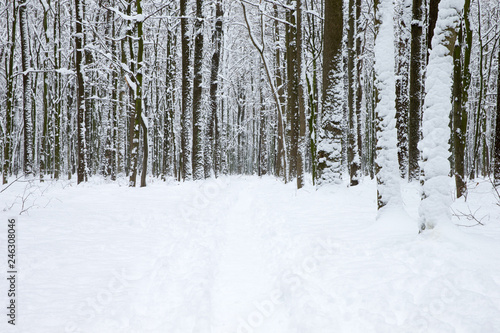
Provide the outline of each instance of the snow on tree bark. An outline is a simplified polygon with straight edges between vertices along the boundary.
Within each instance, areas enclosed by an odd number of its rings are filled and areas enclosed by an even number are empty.
[[[221,55],[222,39],[222,23],[223,15],[222,0],[216,0],[215,3],[216,21],[212,36],[213,52],[211,62],[210,91],[210,108],[207,115],[207,122],[206,139],[204,159],[205,178],[209,178],[213,173],[217,178],[219,171],[219,161],[218,156],[219,145],[218,112],[218,101],[217,94],[219,86],[219,71]]]
[[[453,65],[453,50],[464,2],[463,0],[442,0],[439,5],[437,22],[432,42],[432,47],[429,57],[429,63],[427,67],[427,78],[425,83],[426,95],[424,106],[422,129],[423,138],[419,144],[423,160],[422,164],[423,174],[423,194],[421,204],[419,208],[420,224],[421,230],[431,229],[440,223],[450,221],[449,207],[451,203],[449,180],[450,165],[448,159],[450,155],[449,148],[450,131],[449,124],[449,117],[452,109],[451,96]]]
[[[195,33],[194,42],[194,70],[193,91],[192,116],[193,134],[192,157],[192,165],[193,179],[196,180],[204,179],[203,138],[202,95],[202,74],[203,52],[203,20],[202,9],[203,4],[202,0],[196,0],[196,20],[194,26]]]
[[[357,74],[355,41],[356,27],[355,23],[356,11],[355,0],[349,0],[349,5],[347,37],[347,80],[348,84],[347,95],[348,120],[347,139],[347,153],[350,184],[352,186],[358,185],[360,176],[360,159],[358,147],[358,142],[357,138],[358,134],[358,122],[356,109],[357,101],[357,97],[356,93],[357,87]]]
[[[6,70],[6,79],[7,83],[6,96],[5,138],[3,155],[2,176],[2,183],[5,184],[8,182],[8,178],[11,174],[12,170],[13,150],[12,148],[13,144],[13,125],[14,95],[14,77],[13,73],[14,67],[14,57],[16,42],[16,33],[18,8],[16,5],[16,1],[12,1],[13,20],[12,24],[11,35],[8,66],[8,70]]]
[[[394,11],[392,0],[382,0],[376,8],[376,32],[374,52],[375,54],[375,63],[374,67],[376,80],[375,81],[377,96],[375,112],[376,116],[377,138],[375,167],[376,171],[377,185],[377,205],[379,210],[388,205],[397,205],[400,201],[400,191],[397,149],[396,112],[395,105],[395,76],[394,71],[395,67],[394,46],[394,26],[393,21]]]
[[[342,155],[342,129],[343,107],[342,103],[344,94],[343,81],[342,33],[343,31],[343,0],[325,1],[324,31],[323,68],[323,108],[320,121],[320,127],[318,144],[317,148],[318,152],[318,184],[331,183],[341,183]]]
[[[418,143],[420,139],[420,130],[422,103],[422,76],[422,67],[423,57],[422,53],[423,33],[423,15],[422,0],[413,0],[412,5],[411,40],[410,73],[409,92],[409,97],[408,142],[408,178],[410,181],[419,178],[420,172],[419,165],[420,153],[418,147]]]
[[[30,175],[33,171],[33,123],[31,105],[31,86],[30,63],[28,26],[27,17],[27,11],[28,1],[25,1],[19,4],[19,15],[21,42],[22,67],[23,73],[23,115],[24,137],[24,159],[23,168],[26,175]]]
[[[469,69],[471,48],[472,44],[472,33],[470,29],[469,13],[470,11],[470,0],[465,0],[463,15],[458,33],[458,36],[453,54],[454,61],[453,98],[452,131],[453,172],[455,176],[456,192],[457,197],[460,197],[467,192],[465,167],[467,120],[468,116],[466,107],[468,100],[468,91],[470,84],[470,73]]]
[[[184,180],[190,180],[192,175],[191,152],[191,116],[189,110],[191,103],[190,86],[189,81],[190,77],[189,70],[189,43],[187,11],[187,0],[180,0],[181,32],[181,72],[181,127],[181,178]]]
[[[297,20],[296,49],[297,54],[296,57],[297,80],[298,100],[298,120],[299,124],[297,161],[297,188],[299,189],[304,186],[304,161],[306,146],[306,139],[305,135],[306,127],[305,105],[303,83],[302,53],[303,45],[302,20],[302,0],[297,0],[296,3]]]
[[[76,27],[74,36],[76,53],[75,62],[77,81],[77,97],[76,101],[77,115],[77,126],[78,148],[77,184],[87,180],[87,150],[85,136],[85,109],[84,96],[85,92],[84,88],[83,65],[83,47],[82,43],[83,37],[83,31],[82,27],[83,15],[83,0],[75,0],[75,20]]]
[[[497,88],[496,111],[495,137],[494,156],[494,175],[495,185],[498,186],[500,185],[500,47],[498,47],[497,70]]]
[[[396,122],[398,141],[398,159],[401,178],[406,178],[408,171],[408,119],[409,97],[409,91],[408,87],[409,81],[409,70],[410,50],[409,46],[410,36],[408,28],[411,18],[407,9],[407,1],[402,0],[397,3],[397,22],[395,23],[397,27],[396,40],[397,47],[396,64]]]

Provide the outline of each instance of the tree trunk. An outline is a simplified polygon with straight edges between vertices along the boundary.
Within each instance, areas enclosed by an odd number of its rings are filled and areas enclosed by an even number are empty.
[[[355,20],[356,14],[355,0],[349,0],[349,9],[347,39],[347,85],[347,105],[348,111],[347,154],[350,183],[351,186],[358,185],[360,176],[360,161],[358,148],[357,111],[356,113],[357,97],[356,92],[357,76],[355,40],[356,30]]]
[[[408,170],[408,119],[409,97],[408,85],[409,57],[409,47],[408,49],[409,35],[407,32],[407,23],[404,3],[400,3],[398,10],[398,34],[397,45],[396,82],[396,122],[398,142],[398,158],[400,174],[402,178],[406,178]]]
[[[430,50],[432,47],[431,42],[432,44],[432,39],[434,34],[434,30],[435,28],[438,15],[438,10],[439,4],[441,0],[428,0],[429,2],[429,9],[428,14],[429,16],[428,21],[429,19],[429,24],[427,32],[427,50]],[[429,52],[427,52],[426,55],[427,62],[428,60],[428,56]],[[467,0],[465,1],[469,1],[471,0]]]
[[[299,189],[304,186],[304,161],[306,146],[306,139],[305,135],[306,127],[305,102],[304,97],[304,92],[302,79],[303,75],[302,60],[303,39],[302,28],[302,0],[296,0],[297,12],[297,21],[296,44],[296,80],[298,87],[297,86],[298,97],[298,113],[299,111],[298,119],[299,123],[297,162],[297,188]]]
[[[205,157],[205,178],[211,177],[212,171],[217,178],[219,171],[219,162],[217,157],[219,137],[218,132],[218,102],[217,95],[219,84],[219,73],[222,39],[222,19],[223,17],[222,0],[216,0],[215,4],[216,18],[215,26],[212,37],[212,41],[214,49],[213,52],[211,66],[210,89],[210,109],[207,118],[207,131],[206,140],[207,138]]]
[[[174,39],[172,32],[169,31],[167,36],[166,57],[166,79],[165,77],[166,84],[165,88],[166,104],[165,112],[163,116],[164,120],[163,129],[163,173],[164,177],[171,175],[176,176],[175,149],[174,118],[174,105],[173,101],[175,80],[174,67],[174,59],[175,49],[173,41]]]
[[[361,0],[356,0],[356,37],[355,39],[356,45],[356,100],[355,105],[357,126],[357,146],[358,150],[357,153],[359,161],[359,166],[360,170],[358,172],[359,176],[361,177],[363,165],[363,158],[362,126],[362,120],[361,120],[363,92],[362,81],[362,67],[363,63],[362,58],[363,58],[362,43],[362,30],[361,13],[362,9]]]
[[[137,70],[136,79],[137,83],[136,102],[136,126],[141,125],[143,136],[143,156],[141,178],[141,187],[146,187],[146,180],[148,168],[147,164],[148,162],[149,149],[148,140],[148,125],[145,123],[146,117],[143,113],[143,68],[144,48],[143,25],[143,20],[138,18],[137,25],[138,52],[137,59]],[[141,0],[136,0],[137,13],[140,17],[142,14]],[[135,136],[138,142],[139,138],[139,132]]]
[[[410,98],[409,105],[408,134],[408,177],[409,181],[418,179],[420,175],[419,161],[420,157],[420,152],[418,148],[418,143],[420,140],[420,128],[422,104],[422,98],[421,93],[423,89],[422,74],[422,63],[423,57],[422,53],[423,31],[423,17],[422,0],[413,0],[412,7],[411,40],[410,74],[409,91]]]
[[[498,47],[497,70],[497,89],[496,112],[495,136],[494,156],[494,176],[495,186],[500,186],[500,47]]]
[[[375,110],[376,114],[377,139],[375,167],[377,182],[377,205],[379,210],[388,205],[398,204],[400,202],[397,148],[397,133],[394,120],[396,115],[395,102],[395,86],[394,63],[395,59],[394,54],[394,46],[393,39],[394,33],[392,16],[393,10],[392,0],[382,0],[379,7],[377,0],[375,3],[375,13],[376,17],[375,30],[375,64],[376,106]]]
[[[190,95],[190,88],[189,81],[190,77],[189,70],[189,40],[187,10],[187,0],[180,0],[181,30],[181,55],[182,59],[181,72],[181,127],[181,178],[184,180],[190,180],[192,175],[191,154],[191,149],[190,145],[191,137],[191,116],[189,110],[191,104]]]
[[[33,125],[31,105],[31,81],[30,83],[31,76],[29,72],[30,68],[29,39],[28,33],[27,10],[28,1],[25,1],[19,4],[19,12],[21,43],[21,51],[23,76],[23,116],[24,138],[24,156],[23,167],[25,175],[29,175],[33,173]]]
[[[83,31],[82,27],[84,0],[75,0],[75,12],[76,26],[74,38],[75,38],[76,60],[75,64],[77,79],[77,97],[76,101],[77,113],[77,125],[78,147],[78,156],[77,179],[78,184],[86,180],[87,176],[87,152],[85,136],[85,107],[84,98],[85,94],[83,72],[83,47],[82,43],[83,37]]]
[[[258,175],[262,176],[267,174],[268,157],[267,150],[267,138],[266,131],[267,133],[266,125],[267,127],[266,116],[266,111],[264,102],[263,87],[264,83],[262,77],[261,83],[259,87],[260,102],[259,125],[259,140],[258,144],[259,148],[258,157]]]
[[[279,109],[285,104],[284,97],[283,71],[281,67],[281,56],[280,37],[279,20],[278,22],[279,15],[277,3],[272,6],[274,10],[274,15],[276,19],[274,22],[274,41],[276,46],[275,51],[275,78],[278,96],[278,100],[280,104]],[[284,121],[279,113],[278,116],[277,137],[277,150],[275,168],[275,175],[278,176],[282,175],[283,170],[282,165],[283,156],[285,156],[284,147],[283,145],[285,133],[284,132]]]
[[[193,93],[193,135],[192,158],[192,164],[193,180],[199,180],[204,178],[203,151],[203,127],[202,106],[201,102],[202,94],[202,74],[203,52],[203,17],[202,12],[203,0],[196,0],[196,20],[194,26],[195,31],[194,54],[194,70]]]
[[[342,146],[341,148],[342,136],[342,125],[343,111],[342,107],[343,93],[343,66],[342,55],[343,21],[343,0],[332,0],[325,2],[324,29],[323,68],[323,108],[320,121],[321,127],[319,134],[318,153],[318,183],[341,182]]]
[[[298,95],[298,83],[299,79],[297,76],[297,34],[296,13],[295,9],[293,9],[287,13],[287,22],[289,23],[286,28],[286,41],[287,47],[286,52],[287,78],[287,119],[289,119],[290,127],[290,143],[289,166],[289,176],[291,180],[297,176],[297,165],[299,124]]]
[[[44,177],[48,172],[48,154],[49,156],[48,147],[48,128],[49,106],[49,90],[48,73],[47,73],[49,65],[48,48],[50,44],[49,34],[48,27],[48,14],[50,7],[50,0],[48,0],[46,9],[44,6],[43,22],[43,26],[45,41],[45,45],[44,45],[47,49],[44,55],[44,60],[43,67],[44,65],[43,78],[43,115],[42,134],[40,146],[40,166],[39,164],[40,172],[40,181],[43,182],[44,181]]]
[[[450,221],[449,205],[451,204],[449,181],[450,164],[448,159],[450,154],[449,149],[450,130],[449,125],[449,116],[452,110],[451,94],[453,70],[453,56],[456,36],[462,9],[450,1],[444,1],[440,3],[435,32],[432,43],[433,47],[429,57],[428,74],[425,85],[426,90],[425,107],[423,118],[423,137],[421,143],[423,161],[422,163],[423,175],[421,180],[423,184],[422,201],[419,208],[420,222],[420,230],[431,229],[438,223],[445,223]],[[448,90],[449,94],[445,94]]]

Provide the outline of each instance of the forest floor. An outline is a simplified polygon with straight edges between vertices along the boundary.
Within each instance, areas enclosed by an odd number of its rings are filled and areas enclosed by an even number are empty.
[[[367,180],[357,187],[325,186],[316,190],[311,184],[297,192],[294,184],[284,184],[271,177],[232,177],[184,183],[154,181],[145,188],[128,188],[124,179],[114,183],[98,178],[78,186],[68,181],[38,183],[18,181],[0,194],[1,250],[0,308],[7,313],[7,258],[6,245],[8,216],[18,216],[17,247],[18,268],[17,323],[14,331],[2,312],[0,332],[83,332],[87,333],[128,332],[296,333],[353,332],[500,332],[500,209],[488,181],[471,184],[467,201],[455,200],[453,224],[418,234],[417,217],[419,194],[417,184],[405,184],[402,190],[406,213],[391,213],[376,222],[376,182]],[[483,225],[465,217],[471,212]]]

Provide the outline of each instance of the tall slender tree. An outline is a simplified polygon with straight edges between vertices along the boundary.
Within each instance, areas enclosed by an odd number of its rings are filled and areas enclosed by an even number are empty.
[[[296,46],[296,66],[297,70],[296,74],[298,87],[297,86],[298,97],[298,120],[299,124],[298,129],[298,141],[297,164],[297,188],[299,189],[304,186],[304,162],[306,146],[306,125],[305,104],[303,84],[303,67],[302,63],[303,41],[303,26],[302,24],[303,18],[302,0],[296,0],[297,23]]]
[[[212,36],[213,52],[211,62],[210,91],[210,109],[207,115],[207,128],[205,150],[204,159],[205,157],[205,177],[209,178],[213,171],[216,177],[219,175],[219,145],[218,102],[217,94],[219,86],[219,70],[221,58],[222,37],[223,29],[223,15],[222,0],[215,0],[215,25]]]
[[[45,42],[44,46],[45,50],[44,55],[44,61],[43,65],[44,69],[42,76],[43,76],[43,116],[42,133],[40,146],[40,164],[39,168],[40,176],[40,181],[43,182],[45,174],[47,174],[48,168],[49,149],[48,144],[49,101],[49,77],[48,73],[49,63],[49,49],[50,42],[49,33],[48,18],[50,7],[50,0],[46,2],[40,1],[43,6],[43,18],[44,42]]]
[[[275,60],[274,65],[275,73],[274,84],[276,87],[278,98],[279,108],[282,109],[285,104],[284,82],[282,66],[282,53],[280,42],[281,41],[279,15],[278,5],[274,2],[273,6],[274,14],[274,43],[276,46],[274,52],[274,56]],[[277,126],[277,148],[275,172],[278,176],[282,175],[285,172],[282,164],[283,158],[286,155],[284,143],[285,142],[284,121],[280,113],[278,113]]]
[[[298,28],[297,21],[297,8],[291,7],[290,11],[287,12],[286,41],[287,46],[286,51],[286,65],[287,69],[286,73],[287,101],[287,117],[289,125],[290,148],[289,161],[289,175],[290,179],[296,178],[297,174],[298,145],[299,125],[298,87],[299,79],[297,75],[297,32]],[[289,1],[288,5],[292,5],[291,1]]]
[[[356,37],[356,8],[354,0],[349,0],[348,8],[349,12],[348,14],[347,41],[347,85],[347,102],[348,114],[347,153],[350,184],[352,186],[359,184],[360,172],[360,161],[357,136],[358,136],[358,122],[356,109],[357,101],[356,89],[357,82],[356,78],[357,74],[355,41]]]
[[[342,54],[343,10],[343,0],[333,0],[325,2],[324,11],[324,37],[323,60],[323,105],[320,123],[321,127],[319,134],[318,153],[318,183],[330,183],[328,182],[341,183],[342,145],[341,147],[342,138],[342,125],[343,109],[342,105],[343,95],[343,62]]]
[[[136,0],[136,9],[137,17],[135,22],[137,33],[137,39],[138,43],[137,50],[137,58],[135,67],[136,71],[135,75],[132,79],[131,86],[133,87],[135,112],[133,131],[133,139],[131,149],[131,162],[132,172],[130,176],[130,181],[129,186],[134,187],[136,186],[136,179],[138,171],[138,164],[139,152],[138,152],[140,137],[140,129],[142,129],[143,137],[143,157],[140,187],[146,187],[147,166],[148,156],[148,131],[143,112],[143,61],[144,53],[143,20],[141,0]]]
[[[189,69],[190,63],[189,37],[188,28],[187,5],[187,0],[180,0],[181,32],[181,96],[181,160],[181,177],[183,180],[187,180],[191,179],[192,175],[191,150],[191,120],[190,107],[191,103],[190,84],[190,73]]]
[[[84,0],[75,0],[75,32],[74,36],[75,42],[75,64],[77,80],[77,96],[76,100],[77,116],[78,155],[77,180],[78,184],[87,180],[87,150],[85,136],[85,106],[84,99],[85,93],[83,71],[83,56],[84,52],[82,43],[83,37],[83,30],[82,26],[83,20],[83,14]]]
[[[376,158],[375,164],[377,183],[377,205],[379,210],[388,205],[395,205],[400,202],[397,148],[397,143],[395,96],[395,77],[394,72],[395,64],[393,36],[394,36],[393,11],[394,13],[392,0],[375,1],[376,26],[375,31],[376,35],[375,40],[375,65],[374,65],[376,81],[376,125],[378,133],[377,135]]]
[[[409,49],[408,45],[409,41],[408,25],[409,21],[407,17],[405,0],[398,2],[396,9],[397,13],[398,21],[396,22],[397,30],[396,83],[396,122],[398,145],[398,159],[401,178],[406,178],[408,170],[408,119],[409,97],[408,83],[409,65]]]
[[[497,88],[496,111],[495,135],[494,155],[494,174],[495,186],[500,186],[500,46],[498,47],[497,70]]]
[[[193,92],[193,114],[192,118],[193,132],[192,161],[193,180],[203,179],[204,175],[203,152],[203,125],[202,102],[202,75],[203,53],[203,0],[196,0],[196,18],[194,26],[195,33],[194,42],[194,69]]]
[[[32,174],[34,165],[33,154],[33,125],[31,103],[32,98],[31,93],[30,55],[29,44],[28,24],[27,19],[27,11],[28,1],[26,0],[19,4],[19,15],[21,43],[22,71],[23,69],[23,109],[24,155],[23,168],[26,175]]]
[[[458,37],[454,52],[454,64],[453,101],[453,120],[452,124],[453,146],[454,157],[453,155],[456,190],[457,198],[465,194],[467,190],[465,178],[466,176],[465,164],[466,150],[466,135],[468,118],[467,113],[468,93],[471,77],[469,69],[472,44],[472,34],[469,17],[471,0],[465,0],[463,14],[458,33]]]
[[[463,6],[463,0],[441,0],[439,7],[435,31],[432,42],[432,47],[427,68],[427,77],[425,85],[426,94],[423,118],[423,137],[421,143],[423,163],[423,184],[422,201],[419,208],[420,222],[420,230],[431,229],[439,223],[445,223],[450,220],[449,204],[451,204],[450,195],[449,178],[450,164],[448,159],[450,155],[449,142],[450,136],[449,117],[452,110],[451,93],[453,73],[453,53]]]
[[[5,132],[5,136],[2,172],[3,184],[7,183],[12,171],[13,144],[14,142],[13,138],[14,132],[13,130],[14,126],[13,122],[14,98],[15,98],[14,89],[15,85],[14,66],[16,39],[16,33],[18,13],[17,1],[12,1],[12,28],[9,30],[10,34],[9,38],[10,44],[10,49],[8,55],[8,66],[6,66],[6,79],[7,83],[6,92],[6,107],[5,114],[6,112]],[[7,25],[10,17],[7,14]],[[6,14],[10,13],[7,9]]]
[[[409,90],[410,99],[409,104],[408,129],[408,177],[410,181],[419,178],[420,172],[419,166],[420,154],[418,147],[418,143],[420,140],[420,128],[422,104],[422,93],[423,89],[422,74],[422,65],[423,57],[422,53],[423,33],[423,5],[422,0],[413,0],[412,5],[411,40],[410,75]]]

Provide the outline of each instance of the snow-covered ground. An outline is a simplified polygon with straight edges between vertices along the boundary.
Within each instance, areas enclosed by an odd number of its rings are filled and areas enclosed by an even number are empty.
[[[288,333],[351,332],[500,332],[500,209],[487,181],[471,185],[467,203],[462,200],[455,201],[452,208],[457,215],[473,213],[485,226],[444,226],[419,235],[416,220],[419,198],[417,184],[404,185],[403,192],[408,215],[388,212],[388,216],[376,222],[375,182],[366,180],[358,187],[324,186],[316,191],[311,185],[297,192],[294,184],[284,184],[270,177],[227,177],[216,180],[180,183],[155,181],[146,188],[127,188],[125,179],[115,184],[98,179],[79,186],[67,181],[32,184],[19,181],[0,194],[1,275],[7,275],[6,237],[8,217],[26,210],[18,219],[18,256],[19,262],[17,324],[14,330],[7,323],[7,279],[0,278],[1,332],[105,332],[179,332],[248,333],[253,332]],[[454,224],[472,225],[477,222],[454,216]]]

